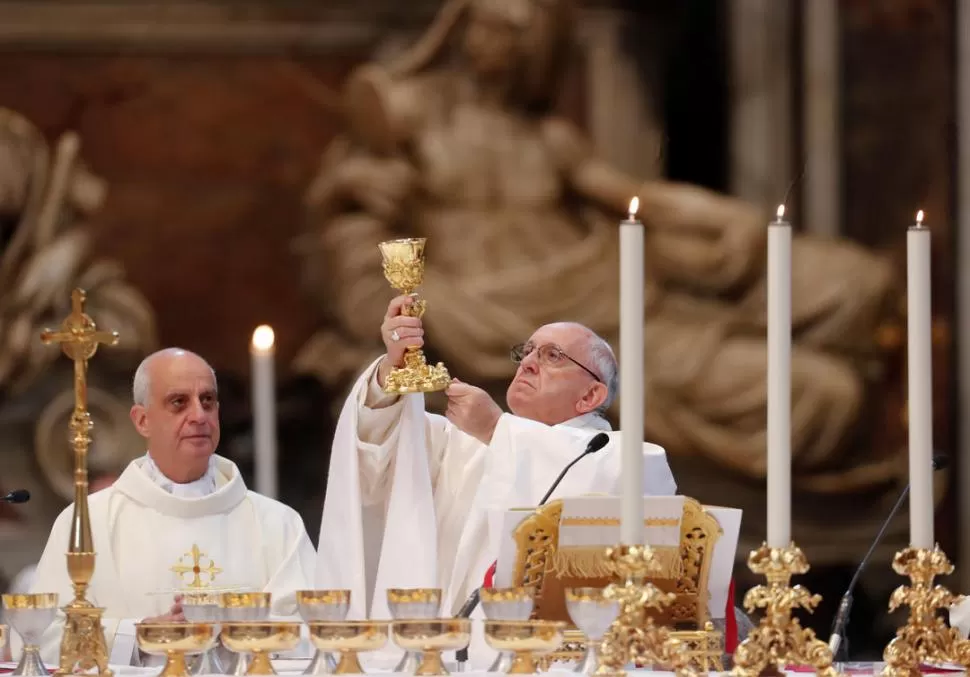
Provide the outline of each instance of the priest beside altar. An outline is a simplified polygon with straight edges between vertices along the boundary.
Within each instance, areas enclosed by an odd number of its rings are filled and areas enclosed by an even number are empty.
[[[443,616],[454,615],[481,585],[500,549],[500,522],[509,508],[536,506],[567,464],[582,456],[565,474],[549,498],[598,494],[619,495],[621,474],[619,433],[613,432],[604,414],[617,395],[619,377],[616,358],[609,344],[586,327],[566,322],[541,326],[519,346],[509,348],[518,368],[507,392],[508,414],[483,390],[454,379],[445,391],[449,402],[444,417],[426,411],[423,394],[389,395],[383,388],[392,370],[404,364],[406,349],[423,345],[422,319],[405,314],[413,298],[404,295],[390,301],[380,329],[387,353],[364,371],[350,393],[337,423],[322,519],[316,587],[351,589],[351,618],[389,618],[385,590],[389,588],[441,588]],[[663,448],[644,442],[642,481],[645,495],[670,496],[677,491]],[[602,448],[584,455],[592,440],[603,432],[608,438]]]
[[[296,590],[311,588],[315,553],[300,516],[289,507],[247,489],[235,464],[215,454],[220,436],[218,388],[214,371],[200,356],[172,347],[148,356],[134,374],[132,422],[147,444],[147,454],[131,462],[113,485],[89,496],[90,523],[97,559],[87,598],[95,605],[105,608],[103,621],[111,665],[139,664],[134,625],[141,621],[184,621],[180,592],[259,591],[271,593],[273,617],[296,617]],[[57,593],[62,606],[74,597],[64,558],[72,522],[72,505],[58,516],[36,571],[32,592]],[[57,665],[64,620],[60,611],[58,617],[46,632],[40,648],[44,662]],[[13,646],[15,658],[21,648]]]

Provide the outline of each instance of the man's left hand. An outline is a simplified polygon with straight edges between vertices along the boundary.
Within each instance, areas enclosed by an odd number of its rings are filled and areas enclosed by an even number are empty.
[[[477,387],[469,385],[454,379],[445,392],[448,398],[448,406],[446,412],[446,416],[456,427],[485,444],[489,444],[499,419],[504,412],[485,391]]]

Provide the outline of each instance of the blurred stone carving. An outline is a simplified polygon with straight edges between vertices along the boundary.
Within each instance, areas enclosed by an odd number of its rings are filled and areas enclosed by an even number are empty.
[[[71,377],[58,371],[60,349],[44,346],[38,338],[43,328],[57,325],[70,308],[70,291],[78,286],[88,290],[88,312],[102,325],[118,329],[122,338],[120,345],[108,351],[90,375],[89,398],[97,430],[90,458],[92,472],[116,472],[132,457],[145,452],[128,419],[130,376],[138,361],[157,344],[154,313],[142,295],[125,280],[124,271],[117,263],[97,257],[92,250],[91,233],[84,219],[102,205],[107,190],[104,181],[90,172],[81,161],[79,135],[68,130],[51,148],[35,125],[14,111],[0,108],[0,424],[3,430],[4,484],[27,487],[49,508],[59,510],[72,495],[72,455],[65,432],[73,404]]]
[[[378,325],[389,294],[382,278],[377,243],[392,237],[429,237],[424,293],[436,310],[427,320],[429,351],[465,380],[496,385],[513,373],[507,349],[544,323],[559,320],[581,321],[615,342],[618,331],[617,224],[634,193],[641,198],[640,214],[647,227],[646,436],[674,453],[701,455],[748,477],[762,477],[765,470],[765,256],[768,215],[745,203],[695,186],[656,181],[643,183],[614,169],[595,155],[583,133],[553,112],[554,98],[572,43],[573,7],[565,0],[454,0],[446,4],[424,36],[393,64],[368,64],[351,75],[345,91],[348,128],[327,150],[307,196],[308,226],[298,243],[305,281],[330,323],[300,352],[295,367],[338,387],[379,351]],[[883,358],[875,337],[894,296],[889,261],[848,242],[798,236],[794,245],[793,454],[799,488],[836,493],[853,492],[890,480],[899,472],[896,449],[842,452],[860,414],[867,369]]]

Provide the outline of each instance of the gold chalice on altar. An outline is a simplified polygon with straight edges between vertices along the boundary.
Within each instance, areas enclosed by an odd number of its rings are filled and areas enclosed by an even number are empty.
[[[383,271],[385,277],[392,287],[403,293],[414,296],[411,305],[405,310],[405,314],[414,317],[422,317],[426,309],[426,301],[418,298],[414,291],[423,283],[426,238],[409,238],[381,242],[379,246],[383,261]],[[388,375],[384,388],[385,392],[401,394],[421,392],[433,392],[445,389],[451,383],[451,378],[444,364],[440,362],[433,366],[428,365],[421,349],[416,347],[408,347],[405,356],[405,365],[393,371]]]
[[[515,587],[503,588],[483,587],[479,591],[481,605],[487,620],[500,621],[525,621],[530,619],[534,608],[535,594],[535,589],[530,587]],[[506,672],[511,666],[513,654],[506,652],[499,652],[488,672]]]
[[[326,652],[340,653],[340,657],[334,674],[363,674],[363,669],[359,661],[359,653],[379,650],[385,646],[388,636],[388,623],[384,621],[365,621],[331,621],[309,622],[308,626],[311,641],[318,650]]]
[[[183,593],[182,604],[183,614],[189,623],[204,623],[213,624],[214,634],[218,635],[219,629],[218,623],[223,620],[223,612],[218,594],[207,592],[192,592]],[[213,646],[199,656],[198,660],[194,661],[191,667],[191,674],[196,675],[225,674],[223,665],[218,655],[218,643],[214,641]]]
[[[344,589],[324,589],[320,590],[301,590],[296,592],[296,597],[300,614],[304,622],[325,621],[341,621],[345,620],[349,610],[351,591]],[[336,661],[331,654],[317,649],[313,659],[303,674],[308,675],[320,675],[333,673],[336,668]]]
[[[488,645],[496,651],[511,652],[514,656],[506,674],[532,674],[538,671],[535,657],[547,654],[556,650],[561,644],[566,623],[557,621],[530,620],[526,621],[489,621],[485,621],[485,638]]]
[[[58,597],[57,593],[41,593],[37,594],[2,594],[2,605],[5,616],[13,628],[21,637],[24,644],[22,657],[12,675],[16,676],[47,677],[48,671],[40,657],[39,646],[42,635],[54,620],[57,611]],[[0,647],[4,642],[0,641]]]
[[[386,591],[388,608],[394,620],[413,619],[423,619],[430,620],[438,617],[441,600],[441,589],[433,588],[391,588]],[[421,661],[421,656],[413,651],[407,651],[393,672],[414,673]]]
[[[594,674],[599,664],[599,648],[603,639],[620,612],[619,602],[615,599],[609,599],[602,588],[579,587],[565,589],[566,608],[571,620],[586,638],[586,648],[584,656],[574,671],[585,674]]]
[[[426,676],[450,675],[444,665],[441,658],[441,651],[457,650],[464,649],[469,645],[471,636],[471,619],[410,619],[408,620],[396,620],[391,623],[391,630],[394,641],[398,646],[413,654],[420,654],[421,660],[412,674]]]
[[[293,621],[254,621],[252,622],[228,622],[223,626],[221,636],[223,642],[229,650],[242,654],[252,654],[252,660],[246,673],[248,675],[275,675],[276,673],[271,663],[269,653],[289,650],[296,647],[300,640],[300,623]]]
[[[144,652],[151,655],[163,655],[168,657],[159,677],[190,677],[185,660],[185,655],[192,655],[205,652],[215,644],[216,636],[213,626],[205,623],[160,623],[146,622],[136,624],[136,637],[139,648]]]
[[[265,621],[269,619],[271,609],[272,597],[271,593],[265,592],[224,592],[219,598],[219,602],[222,612],[222,620],[229,622],[248,622]],[[251,656],[245,652],[235,652],[230,659],[226,674],[241,677],[249,672]]]

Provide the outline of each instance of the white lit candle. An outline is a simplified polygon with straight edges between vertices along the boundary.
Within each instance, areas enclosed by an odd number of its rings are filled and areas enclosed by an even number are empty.
[[[932,448],[932,362],[931,321],[931,239],[929,230],[923,225],[923,211],[919,210],[915,224],[908,229],[907,238],[908,395],[910,508],[910,545],[915,548],[932,549],[934,545],[934,534]]]
[[[785,548],[791,544],[791,336],[792,330],[791,307],[791,253],[792,233],[791,224],[784,220],[784,205],[779,205],[776,218],[768,228],[767,317],[767,545],[773,548]]]
[[[643,354],[644,308],[644,226],[636,217],[640,202],[635,196],[630,202],[628,218],[620,223],[620,365],[621,369],[620,386],[621,464],[621,542],[628,545],[642,544],[644,539],[643,523],[644,517],[643,494],[644,366]]]
[[[274,349],[275,337],[273,329],[266,325],[260,325],[253,333],[251,347],[252,397],[255,480],[255,490],[259,493],[273,498],[277,498],[277,457]]]

